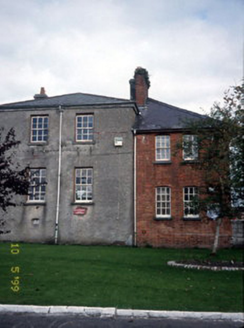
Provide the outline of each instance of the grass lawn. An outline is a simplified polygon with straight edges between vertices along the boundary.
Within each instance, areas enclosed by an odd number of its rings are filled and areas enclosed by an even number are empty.
[[[21,244],[0,243],[0,303],[5,304],[65,305],[111,307],[141,309],[168,310],[243,312],[243,271],[234,272],[228,271],[216,272],[204,270],[200,271],[171,267],[167,266],[167,260],[194,259],[206,259],[209,254],[209,250],[186,249],[182,250],[168,249],[135,248],[96,246],[73,246],[59,245]],[[242,250],[220,250],[216,259],[237,260],[242,261]]]

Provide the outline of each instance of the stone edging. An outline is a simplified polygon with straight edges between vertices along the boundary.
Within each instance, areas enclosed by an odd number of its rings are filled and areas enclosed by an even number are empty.
[[[84,317],[109,318],[137,318],[150,319],[157,318],[180,319],[184,319],[221,320],[228,320],[233,321],[244,322],[244,313],[233,313],[211,312],[195,312],[173,311],[161,311],[141,310],[125,309],[109,308],[89,307],[67,306],[45,306],[23,305],[6,305],[0,304],[0,313],[22,313],[52,315],[78,315]]]
[[[177,263],[176,261],[169,261],[168,260],[167,265],[177,267],[182,267],[188,269],[197,269],[199,270],[204,269],[216,271],[233,271],[244,270],[244,268],[242,267],[237,267],[213,266],[202,265],[190,264]]]

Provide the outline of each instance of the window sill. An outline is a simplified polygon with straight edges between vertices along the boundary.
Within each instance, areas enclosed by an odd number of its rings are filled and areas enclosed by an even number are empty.
[[[172,217],[154,217],[154,220],[157,221],[171,221],[172,219]]]
[[[74,141],[74,144],[77,145],[94,145],[95,144],[95,140],[90,140],[92,141]]]
[[[199,160],[195,159],[191,160],[184,160],[180,163],[183,165],[190,164],[195,164],[199,163]]]
[[[71,205],[76,206],[82,205],[83,206],[92,206],[96,203],[92,202],[72,202]]]
[[[27,202],[23,204],[25,205],[23,206],[46,206],[46,202]]]
[[[201,218],[199,217],[183,217],[183,219],[182,217],[183,221],[201,221]]]
[[[48,145],[48,142],[30,142],[29,141],[28,146],[44,146]]]
[[[158,165],[168,165],[173,163],[170,161],[156,161],[154,162],[153,163],[153,164]]]

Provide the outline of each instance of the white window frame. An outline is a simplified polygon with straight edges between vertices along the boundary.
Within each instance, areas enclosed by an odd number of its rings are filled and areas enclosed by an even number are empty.
[[[190,187],[184,187],[183,190],[183,204],[184,218],[199,218],[199,213],[194,212],[194,209],[191,203],[194,197],[198,197],[198,188],[193,186],[188,186]],[[191,213],[188,213],[188,209],[189,211]]]
[[[89,203],[93,202],[93,168],[76,168],[75,171],[75,202],[80,203]]]
[[[94,139],[94,115],[92,114],[78,114],[80,115],[76,115],[76,142],[92,142]]]
[[[41,115],[37,116],[31,116],[31,143],[47,143],[48,139],[49,125],[49,117],[46,115]]]
[[[29,176],[30,182],[30,183],[27,200],[29,202],[41,202],[41,203],[45,202],[46,194],[46,168],[30,168]]]
[[[156,161],[170,161],[171,159],[171,153],[170,136],[168,135],[157,135],[155,139],[155,153]]]
[[[155,202],[156,218],[170,218],[171,216],[171,188],[169,187],[163,186],[165,187],[156,187],[155,192]]]
[[[197,160],[198,158],[198,147],[197,136],[195,135],[184,135],[183,138],[183,159],[186,160],[192,161],[193,160]],[[186,150],[187,147],[187,151]],[[186,145],[187,143],[187,146]]]

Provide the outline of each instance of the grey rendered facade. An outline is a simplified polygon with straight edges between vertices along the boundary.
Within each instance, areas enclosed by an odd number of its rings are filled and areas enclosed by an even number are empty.
[[[12,233],[0,235],[0,240],[53,243],[96,244],[113,244],[132,245],[134,228],[133,213],[133,160],[133,134],[131,129],[138,111],[136,104],[127,100],[83,94],[79,93],[54,97],[47,97],[43,91],[33,100],[0,106],[0,125],[7,131],[13,126],[16,133],[16,140],[22,141],[16,152],[16,159],[22,167],[28,166],[32,169],[44,169],[46,177],[45,198],[41,201],[28,201],[28,197],[20,199],[25,203],[8,210],[6,229]],[[77,200],[76,193],[76,172],[86,172],[90,169],[92,173],[92,197],[87,201]],[[33,142],[31,133],[31,124],[33,117],[48,117],[48,136],[45,142]],[[93,136],[88,140],[80,142],[77,138],[77,116],[93,116]]]

